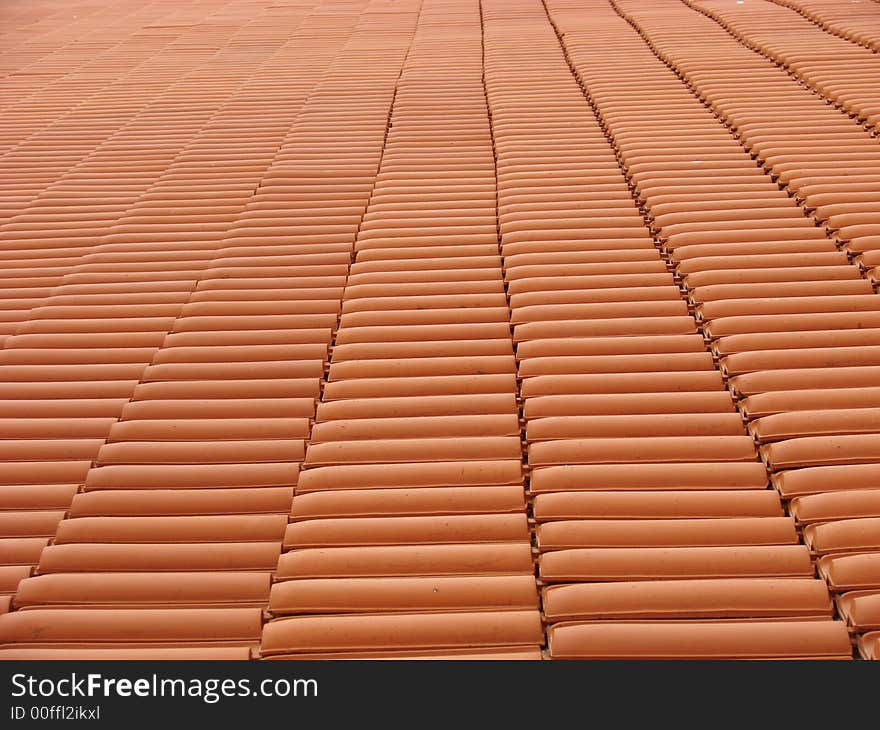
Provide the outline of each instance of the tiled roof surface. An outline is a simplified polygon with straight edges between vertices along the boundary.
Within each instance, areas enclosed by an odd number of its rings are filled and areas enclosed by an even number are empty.
[[[0,231],[0,658],[880,658],[880,172],[880,1],[795,0],[205,0],[170,2],[28,0],[3,5]]]

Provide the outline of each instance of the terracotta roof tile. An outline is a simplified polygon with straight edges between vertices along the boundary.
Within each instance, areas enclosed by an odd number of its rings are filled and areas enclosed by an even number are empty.
[[[0,177],[0,656],[9,659],[238,659],[841,658],[878,656],[876,555],[880,554],[879,298],[880,264],[877,14],[872,3],[585,0],[403,0],[387,7],[355,0],[328,12],[326,3],[206,2],[180,7],[112,0],[101,7],[36,3],[14,9],[0,37],[4,127],[0,153],[12,173]]]

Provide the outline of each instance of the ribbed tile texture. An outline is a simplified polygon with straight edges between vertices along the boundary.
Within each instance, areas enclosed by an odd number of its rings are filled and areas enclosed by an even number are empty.
[[[3,127],[0,143],[0,658],[413,659],[880,658],[880,191],[879,3],[812,0],[306,0],[204,0],[192,3],[7,2],[0,40]]]
[[[497,239],[495,164],[482,78],[480,16],[477,4],[454,1],[424,4],[398,79],[379,170],[357,237],[327,380],[318,408],[269,605],[273,619],[265,627],[260,651],[263,657],[538,658],[543,640],[524,495],[514,353]]]

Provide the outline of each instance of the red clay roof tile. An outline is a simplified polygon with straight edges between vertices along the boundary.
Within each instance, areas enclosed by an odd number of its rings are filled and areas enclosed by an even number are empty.
[[[47,15],[42,5],[17,15],[9,42],[9,127],[0,152],[16,169],[0,200],[0,525],[0,657],[11,659],[289,658],[428,659],[643,658],[850,658],[848,623],[862,657],[876,658],[877,448],[880,246],[877,66],[871,9],[806,0],[751,3],[570,0],[401,3],[383,13],[361,0],[329,14],[323,2],[283,8],[260,0],[216,26],[216,2],[193,6],[180,23],[157,4],[126,15],[127,0],[115,1],[78,19],[75,5]],[[96,57],[80,42],[109,11],[116,18]],[[235,54],[245,27],[261,41],[245,55]],[[114,83],[92,70],[114,67]]]

